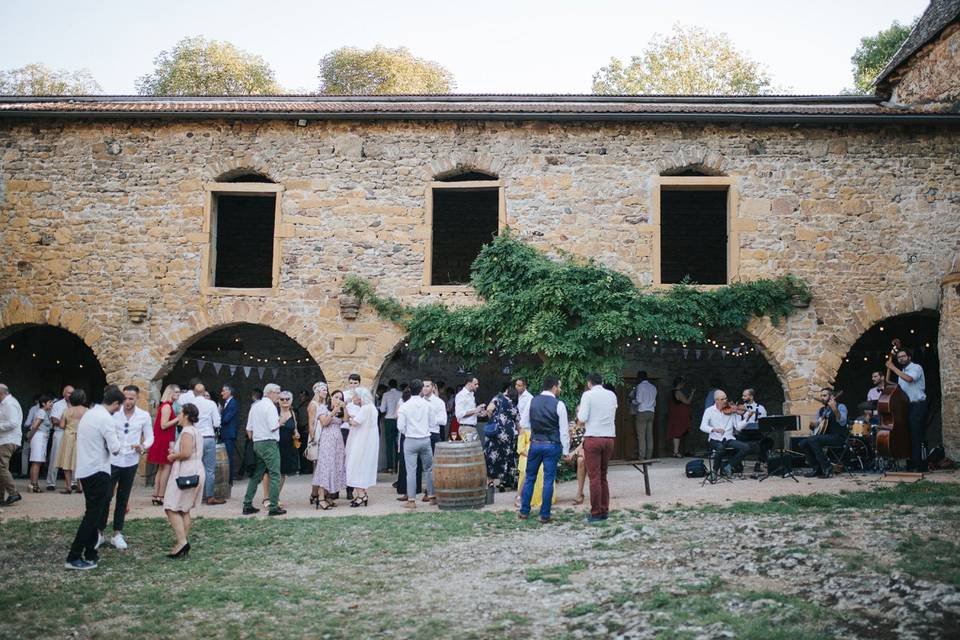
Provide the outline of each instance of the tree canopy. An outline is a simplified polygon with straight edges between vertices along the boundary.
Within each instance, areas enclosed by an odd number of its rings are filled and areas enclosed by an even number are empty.
[[[655,34],[642,54],[632,57],[628,65],[616,58],[593,75],[593,92],[597,94],[729,95],[752,95],[772,92],[771,79],[764,67],[737,49],[726,34],[715,34],[698,27],[685,28],[677,24],[670,35]]]
[[[201,36],[183,38],[169,51],[164,50],[154,59],[154,71],[141,77],[136,82],[137,92],[142,95],[200,96],[221,95],[229,96],[248,95],[274,95],[283,92],[276,81],[274,72],[266,61],[260,56],[238,49],[232,43],[206,39]]]
[[[374,49],[367,50],[351,47],[343,47],[330,52],[320,60],[320,92],[325,94],[342,95],[410,94],[434,94],[451,92],[455,86],[453,74],[437,62],[415,57],[409,50],[403,47],[392,49],[377,45]]]
[[[73,71],[63,69],[53,69],[43,64],[33,63],[21,67],[0,72],[0,94],[7,95],[39,96],[46,95],[82,95],[102,93],[102,88],[94,79],[87,68]]]
[[[711,329],[742,329],[753,316],[769,315],[774,322],[794,312],[793,299],[810,300],[808,285],[793,276],[733,284],[703,292],[690,285],[676,285],[663,292],[650,293],[639,290],[627,276],[591,261],[568,256],[556,261],[516,239],[508,230],[483,248],[472,266],[471,283],[482,304],[451,309],[439,303],[411,306],[377,294],[372,285],[356,276],[348,276],[343,288],[371,304],[379,315],[396,323],[408,333],[408,349],[422,354],[437,350],[463,360],[468,367],[486,360],[491,353],[540,363],[533,367],[513,371],[536,382],[546,375],[559,375],[568,394],[574,394],[592,370],[614,384],[620,380],[624,365],[624,346],[628,341],[644,339],[681,342],[701,342]]]
[[[864,94],[869,93],[873,82],[879,74],[896,53],[909,34],[916,20],[910,25],[902,25],[896,21],[889,27],[872,36],[868,36],[861,38],[859,46],[852,57],[855,92]]]

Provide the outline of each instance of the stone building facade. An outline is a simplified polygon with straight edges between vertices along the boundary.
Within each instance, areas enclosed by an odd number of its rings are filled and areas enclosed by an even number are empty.
[[[71,331],[93,350],[111,382],[137,382],[157,394],[160,382],[195,341],[222,327],[243,323],[268,326],[293,338],[319,364],[328,380],[343,381],[352,370],[376,381],[403,341],[400,331],[364,306],[356,319],[346,319],[339,305],[344,276],[356,272],[405,302],[473,303],[470,288],[431,285],[425,275],[431,237],[429,201],[438,181],[463,173],[480,174],[501,193],[501,223],[538,248],[590,257],[656,289],[659,271],[660,193],[665,188],[720,187],[728,191],[728,282],[793,273],[811,283],[814,301],[778,326],[755,319],[745,331],[770,364],[782,385],[785,411],[811,415],[815,390],[832,382],[847,352],[862,334],[884,318],[926,310],[939,311],[945,401],[944,435],[954,455],[960,454],[960,419],[956,408],[958,306],[949,272],[960,247],[960,114],[903,110],[876,98],[727,98],[449,97],[417,98],[135,99],[0,99],[0,240],[5,258],[0,264],[0,338],[32,325],[52,325]],[[245,188],[228,181],[252,175],[277,197],[274,286],[247,291],[218,287],[208,278],[217,231],[211,227],[214,194]]]

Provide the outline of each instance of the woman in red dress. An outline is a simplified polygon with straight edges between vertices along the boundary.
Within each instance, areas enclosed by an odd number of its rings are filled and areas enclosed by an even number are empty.
[[[175,440],[178,417],[173,408],[173,404],[179,398],[180,390],[176,384],[170,384],[164,389],[153,426],[154,442],[148,451],[147,462],[158,465],[155,477],[153,501],[153,505],[162,506],[171,464],[168,458],[171,443]]]
[[[682,457],[680,451],[680,441],[690,430],[690,405],[695,389],[687,393],[685,377],[679,376],[674,379],[668,413],[668,422],[667,437],[672,440],[673,457],[678,458]]]

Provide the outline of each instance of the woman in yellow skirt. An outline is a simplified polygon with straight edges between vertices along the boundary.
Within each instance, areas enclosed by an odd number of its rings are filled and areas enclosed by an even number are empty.
[[[519,479],[518,480],[518,491],[515,501],[515,506],[519,508],[521,499],[520,495],[524,482],[527,464],[527,458],[531,440],[531,433],[530,429],[520,428],[517,446]],[[534,485],[533,494],[531,498],[531,508],[537,507],[541,506],[543,489],[543,477],[544,469],[541,465]],[[556,492],[554,492],[552,504],[556,504]]]

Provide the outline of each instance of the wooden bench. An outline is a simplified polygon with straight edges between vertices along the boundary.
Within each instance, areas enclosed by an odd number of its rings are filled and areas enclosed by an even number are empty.
[[[638,460],[611,460],[608,465],[609,467],[618,466],[632,466],[643,474],[646,495],[650,497],[651,493],[649,471],[649,465],[658,462],[658,460],[650,459],[642,459]]]

